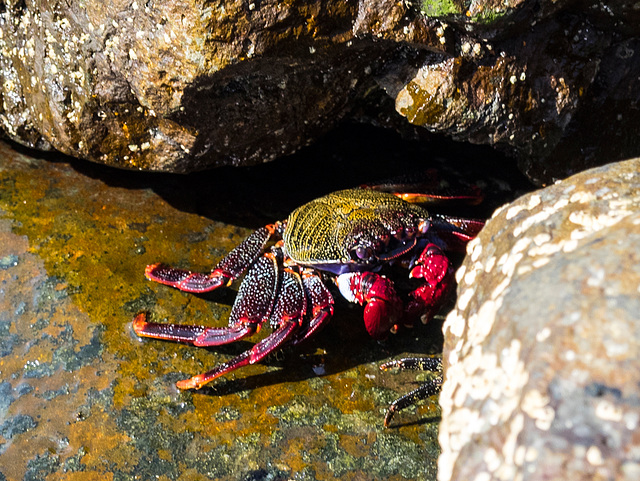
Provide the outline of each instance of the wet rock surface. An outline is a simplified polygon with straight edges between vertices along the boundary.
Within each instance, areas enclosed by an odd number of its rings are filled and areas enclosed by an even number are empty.
[[[47,159],[0,144],[0,480],[80,478],[85,479],[321,479],[436,479],[438,405],[432,400],[395,416],[393,429],[383,429],[383,418],[389,402],[416,386],[414,373],[380,373],[380,362],[399,356],[434,354],[441,350],[441,321],[378,344],[364,330],[360,309],[338,299],[333,321],[309,343],[233,373],[199,391],[179,392],[174,382],[206,370],[242,352],[269,331],[226,347],[207,349],[135,337],[130,325],[135,313],[148,309],[156,320],[225,326],[235,289],[198,297],[144,280],[144,266],[156,261],[206,271],[255,228],[286,216],[294,207],[324,193],[395,173],[403,166],[423,164],[429,149],[401,153],[383,134],[354,145],[352,134],[328,138],[325,147],[304,152],[312,171],[297,158],[246,169],[219,169],[211,173],[183,176],[131,172],[124,180],[120,171],[51,154]],[[350,155],[369,149],[359,162]],[[340,155],[333,149],[344,146]]]
[[[640,37],[640,12],[636,2],[510,0],[506,2],[484,0],[471,2],[366,0],[350,2],[324,0],[312,2],[222,2],[214,6],[188,2],[112,2],[108,8],[99,3],[70,1],[62,5],[10,3],[0,12],[1,125],[6,134],[20,143],[43,149],[54,148],[71,155],[124,168],[184,172],[215,166],[258,164],[295,151],[331,129],[339,119],[350,115],[420,136],[406,122],[462,141],[493,145],[514,156],[525,173],[540,185],[607,160],[621,159],[638,154]]]
[[[528,194],[498,210],[475,241],[469,246],[468,255],[457,276],[459,283],[457,306],[444,324],[445,343],[444,362],[446,378],[440,399],[443,414],[439,437],[443,451],[438,464],[440,481],[477,479],[490,480],[586,479],[635,480],[640,475],[639,438],[640,406],[640,329],[637,322],[640,309],[640,158],[586,171],[550,187]]]

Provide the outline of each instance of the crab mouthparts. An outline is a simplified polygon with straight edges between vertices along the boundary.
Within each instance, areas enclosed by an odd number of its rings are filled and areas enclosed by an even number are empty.
[[[402,256],[411,250],[415,247],[418,239],[414,237],[403,242],[389,252],[379,255],[379,260],[387,261]]]

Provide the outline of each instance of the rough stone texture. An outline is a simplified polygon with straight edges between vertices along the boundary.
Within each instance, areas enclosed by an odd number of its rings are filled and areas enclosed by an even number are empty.
[[[399,2],[395,0],[256,2],[229,0],[217,3],[121,0],[109,3],[75,0],[62,3],[34,1],[4,3],[0,13],[0,124],[11,139],[42,149],[54,148],[75,156],[127,168],[185,172],[221,165],[257,164],[294,151],[326,132],[340,119],[366,105],[371,118],[399,125],[376,93],[376,81],[395,101],[395,109],[413,123],[464,141],[494,145],[514,155],[530,178],[541,184],[598,163],[599,158],[618,159],[640,152],[636,127],[640,121],[640,9],[637,2],[581,0],[478,0],[474,1],[428,0]]]
[[[446,53],[429,57],[411,80],[404,84],[395,80],[393,71],[382,83],[395,95],[397,110],[411,122],[435,132],[446,133],[459,140],[493,145],[517,157],[522,170],[536,183],[543,184],[601,163],[600,159],[621,160],[640,153],[637,126],[640,122],[640,51],[638,42],[640,13],[637,3],[625,2],[525,1],[497,2],[489,0],[463,3],[429,1],[419,2],[441,41],[441,47]]]
[[[444,362],[446,378],[440,399],[443,415],[439,437],[443,451],[439,461],[439,480],[636,480],[640,478],[640,323],[640,173],[640,158],[588,170],[550,187],[526,195],[498,210],[475,241],[470,244],[466,261],[456,275],[459,282],[457,307],[446,319]]]
[[[40,148],[54,147],[66,153],[121,167],[188,172],[213,165],[258,163],[293,151],[331,127],[344,113],[349,99],[371,73],[372,66],[385,49],[384,44],[354,43],[350,24],[357,8],[352,3],[323,1],[311,2],[261,2],[227,1],[216,4],[189,1],[165,2],[143,2],[123,0],[110,3],[75,1],[61,3],[33,2],[8,2],[0,16],[1,34],[0,38],[3,106],[2,125],[10,138]]]

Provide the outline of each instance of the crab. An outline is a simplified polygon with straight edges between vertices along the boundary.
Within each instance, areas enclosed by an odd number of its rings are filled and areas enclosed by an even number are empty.
[[[484,222],[474,220],[431,215],[422,207],[408,202],[393,194],[365,188],[355,188],[332,193],[296,208],[287,219],[257,229],[220,261],[210,273],[203,273],[171,267],[160,263],[147,266],[144,274],[150,280],[192,293],[202,293],[229,285],[246,271],[230,314],[228,327],[216,327],[150,322],[146,312],[137,313],[132,327],[138,336],[188,343],[197,346],[217,346],[233,342],[254,334],[267,322],[273,330],[271,334],[240,355],[207,371],[176,383],[179,389],[198,389],[215,379],[243,366],[261,361],[268,354],[285,346],[294,346],[310,338],[329,321],[334,311],[334,298],[327,285],[333,282],[348,301],[364,305],[364,322],[369,335],[381,340],[402,325],[411,325],[419,319],[426,323],[439,310],[452,286],[452,268],[444,250],[461,248],[478,233]],[[408,277],[417,280],[403,298],[390,278],[381,273],[388,265],[405,269]],[[278,240],[269,250],[266,245],[273,238]]]
[[[383,363],[380,367],[381,370],[386,371],[395,368],[403,370],[418,370],[436,372],[437,374],[435,377],[419,386],[419,387],[397,399],[390,404],[385,415],[384,422],[384,427],[388,428],[395,413],[412,405],[421,400],[435,395],[439,393],[443,379],[442,378],[442,361],[441,357],[408,357]]]

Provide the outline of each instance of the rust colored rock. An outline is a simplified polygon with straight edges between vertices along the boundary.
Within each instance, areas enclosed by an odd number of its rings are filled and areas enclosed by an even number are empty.
[[[498,210],[468,250],[468,257],[456,276],[459,282],[457,307],[445,321],[444,381],[440,402],[444,413],[439,435],[442,448],[438,474],[440,481],[477,479],[492,480],[637,479],[639,474],[640,370],[640,329],[637,321],[640,310],[640,213],[640,158],[585,171],[546,189],[528,194]]]

